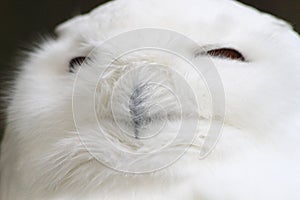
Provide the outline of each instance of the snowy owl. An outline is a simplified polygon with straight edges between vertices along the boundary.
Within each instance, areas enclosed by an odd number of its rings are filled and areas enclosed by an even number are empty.
[[[45,40],[27,56],[19,68],[19,72],[10,94],[5,135],[1,146],[0,169],[0,200],[32,200],[36,199],[83,200],[151,199],[160,200],[213,200],[228,199],[233,200],[300,199],[300,122],[300,38],[290,25],[284,21],[232,0],[116,0],[100,6],[89,13],[78,16],[58,26],[55,30],[56,36]]]

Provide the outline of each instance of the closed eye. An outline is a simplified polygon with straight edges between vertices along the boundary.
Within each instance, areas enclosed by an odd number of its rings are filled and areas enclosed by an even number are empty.
[[[243,54],[236,50],[231,48],[221,48],[217,49],[213,49],[206,52],[209,55],[213,57],[217,57],[229,59],[233,60],[244,61],[242,62],[246,61],[245,56],[244,58]]]
[[[76,57],[70,60],[69,63],[69,72],[71,72],[71,73],[75,72],[77,67],[82,65],[88,58],[84,56],[80,56]]]

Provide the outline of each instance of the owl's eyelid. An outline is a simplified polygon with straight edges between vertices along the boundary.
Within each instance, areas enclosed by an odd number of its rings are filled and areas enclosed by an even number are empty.
[[[223,58],[220,56],[213,56],[208,52],[211,52],[221,50],[219,51],[223,50],[234,51],[238,54],[240,54],[241,58],[239,59],[233,59],[231,60],[235,60],[243,62],[247,62],[247,60],[242,52],[238,50],[239,49],[231,45],[204,45],[206,46],[201,46],[201,49],[199,49],[194,53],[195,57],[202,56],[207,56]],[[224,58],[226,58],[225,56]]]
[[[73,57],[71,60],[70,58],[69,65],[69,72],[73,73],[76,69],[76,68],[80,66],[86,62],[90,60],[90,58],[86,56],[77,56]]]

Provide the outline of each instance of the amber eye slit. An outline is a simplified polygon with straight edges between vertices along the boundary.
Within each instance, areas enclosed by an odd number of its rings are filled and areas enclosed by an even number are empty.
[[[78,66],[82,65],[85,61],[87,58],[88,57],[80,56],[78,57],[76,57],[70,60],[69,65],[69,72],[74,72]]]
[[[238,51],[234,49],[228,48],[222,48],[218,49],[215,49],[207,51],[207,54],[211,56],[216,57],[225,58],[233,60],[244,61],[246,60],[244,56]]]

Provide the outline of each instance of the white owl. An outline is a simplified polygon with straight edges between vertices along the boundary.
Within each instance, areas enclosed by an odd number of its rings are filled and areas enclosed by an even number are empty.
[[[10,95],[11,100],[7,112],[7,124],[4,139],[1,146],[0,169],[0,200],[60,199],[65,200],[83,199],[112,200],[122,199],[189,200],[263,200],[300,199],[300,100],[300,38],[288,23],[231,0],[116,0],[101,6],[90,13],[75,17],[56,28],[57,37],[48,39],[30,53],[23,63]]]

